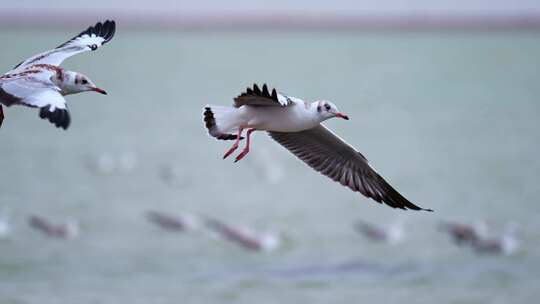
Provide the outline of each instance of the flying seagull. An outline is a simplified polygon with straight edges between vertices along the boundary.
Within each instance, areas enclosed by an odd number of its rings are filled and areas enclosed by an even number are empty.
[[[4,117],[2,104],[6,106],[19,105],[40,109],[39,116],[43,119],[47,119],[57,127],[65,129],[69,127],[71,120],[64,96],[87,91],[93,91],[103,94],[108,94],[103,90],[99,88],[86,76],[80,73],[63,69],[59,65],[66,59],[76,54],[95,50],[112,39],[115,32],[115,22],[107,20],[103,23],[99,22],[68,41],[51,50],[33,56],[20,63],[10,71],[0,77],[0,127]]]
[[[236,158],[235,162],[241,160],[250,150],[250,136],[255,130],[266,131],[276,141],[314,169],[354,191],[371,198],[380,203],[384,203],[394,208],[433,211],[429,209],[424,209],[412,203],[400,194],[381,177],[368,163],[367,159],[358,151],[321,124],[325,120],[336,117],[348,120],[348,116],[339,111],[335,105],[329,101],[321,100],[309,103],[301,99],[279,93],[274,89],[270,92],[266,84],[260,89],[256,84],[234,99],[234,103],[232,107],[208,105],[203,109],[204,122],[209,134],[214,137],[221,140],[234,140],[234,144],[225,154],[222,158],[226,158],[237,149],[241,140],[243,131],[246,130],[246,146]]]

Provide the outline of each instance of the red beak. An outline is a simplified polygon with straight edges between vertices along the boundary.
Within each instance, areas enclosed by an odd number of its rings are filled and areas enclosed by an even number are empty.
[[[335,114],[335,117],[337,117],[347,120],[349,120],[349,117],[346,115],[342,113],[339,112]]]
[[[91,89],[94,91],[100,93],[104,95],[107,95],[107,92],[105,90],[95,87]]]

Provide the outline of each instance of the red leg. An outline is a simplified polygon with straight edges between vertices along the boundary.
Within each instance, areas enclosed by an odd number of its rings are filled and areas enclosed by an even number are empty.
[[[227,158],[230,154],[231,154],[238,148],[240,140],[241,140],[241,133],[242,133],[244,128],[240,127],[237,134],[237,138],[235,142],[231,148],[224,154],[223,159]]]
[[[0,128],[2,125],[2,121],[3,123],[4,117],[3,108],[1,104],[0,106]]]
[[[250,150],[250,137],[252,132],[256,130],[254,129],[249,129],[247,132],[246,137],[247,137],[246,141],[246,145],[245,147],[240,154],[236,157],[235,162],[237,162],[243,158],[244,158],[244,156],[248,154]]]

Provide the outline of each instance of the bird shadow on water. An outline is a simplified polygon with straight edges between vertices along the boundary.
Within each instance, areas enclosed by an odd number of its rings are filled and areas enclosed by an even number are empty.
[[[365,279],[369,281],[389,277],[410,277],[411,274],[418,272],[421,267],[412,263],[385,264],[362,258],[350,258],[340,261],[321,261],[290,263],[280,265],[253,267],[246,269],[223,269],[219,272],[208,274],[195,278],[195,281],[216,282],[226,282],[245,287],[253,287],[252,285],[264,284],[264,282],[268,282],[292,284],[298,287],[305,288],[319,288],[344,278],[348,279],[355,278]]]

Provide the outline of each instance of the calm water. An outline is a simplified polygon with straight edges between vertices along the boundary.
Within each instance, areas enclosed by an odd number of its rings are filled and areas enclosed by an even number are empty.
[[[68,97],[73,120],[68,132],[60,131],[38,118],[35,110],[9,107],[0,135],[0,207],[11,213],[12,235],[6,240],[0,240],[0,303],[291,303],[347,303],[374,300],[385,303],[504,303],[533,303],[540,295],[539,171],[540,125],[540,36],[536,33],[315,33],[232,32],[174,33],[120,31],[112,42],[97,52],[72,58],[63,66],[83,72],[108,91],[108,97],[89,93]],[[423,207],[435,209],[435,213],[405,212],[382,206],[353,193],[315,173],[262,133],[256,134],[252,153],[238,165],[220,158],[229,145],[207,137],[201,123],[201,107],[208,103],[229,104],[234,96],[253,82],[266,82],[296,97],[331,99],[353,119],[327,123],[363,152],[380,172],[404,194]],[[208,214],[232,221],[281,231],[288,236],[283,248],[273,253],[251,253],[200,233],[168,234],[148,224],[142,215],[147,209]],[[519,222],[522,247],[513,257],[481,257],[455,247],[435,229],[442,219],[485,220],[498,231],[509,221]],[[66,40],[66,32],[18,32],[0,29],[1,50],[0,67],[5,71],[25,57]],[[368,243],[354,232],[351,225],[358,218],[387,224],[398,219],[406,220],[407,242],[392,247]],[[71,217],[81,221],[81,237],[72,241],[51,240],[28,228],[26,221],[30,214],[41,214],[58,221]],[[126,161],[125,168],[107,168],[116,159]],[[175,180],[163,181],[171,173]]]

